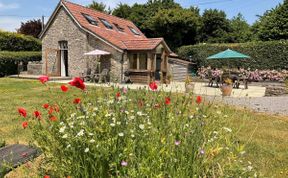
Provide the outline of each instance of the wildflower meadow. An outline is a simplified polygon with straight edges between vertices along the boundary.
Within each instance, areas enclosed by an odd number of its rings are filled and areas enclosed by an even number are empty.
[[[225,118],[230,116],[222,112],[211,112],[211,108],[215,106],[205,102],[201,96],[195,96],[191,93],[184,95],[163,92],[154,81],[147,87],[137,90],[132,90],[111,85],[111,90],[100,88],[87,88],[80,78],[76,78],[68,84],[55,88],[49,86],[49,78],[44,76],[39,79],[46,88],[44,95],[50,95],[54,92],[58,91],[58,96],[53,98],[29,111],[22,107],[18,108],[19,116],[22,121],[21,129],[32,131],[32,137],[31,144],[40,149],[45,157],[41,167],[41,175],[48,177],[240,177],[258,176],[255,169],[245,156],[245,147],[235,137],[235,131],[225,125]],[[73,98],[68,93],[74,91]],[[91,93],[96,94],[92,98]]]

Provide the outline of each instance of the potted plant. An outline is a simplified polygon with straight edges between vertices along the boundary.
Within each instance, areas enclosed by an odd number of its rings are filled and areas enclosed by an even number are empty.
[[[187,74],[185,81],[185,89],[186,93],[188,93],[193,92],[194,88],[194,83],[192,83],[192,77],[188,75]]]
[[[232,91],[233,87],[232,84],[232,80],[230,78],[226,78],[223,83],[221,87],[222,95],[223,96],[231,96]]]

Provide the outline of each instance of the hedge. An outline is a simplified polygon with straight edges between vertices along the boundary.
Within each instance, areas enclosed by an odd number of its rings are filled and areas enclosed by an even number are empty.
[[[40,51],[41,49],[41,41],[31,36],[27,36],[20,34],[9,32],[0,31],[0,51]]]
[[[206,66],[210,65],[214,67],[222,68],[223,66],[230,67],[241,67],[255,69],[288,69],[288,39],[283,41],[279,41],[257,42],[241,43],[233,44],[204,44],[185,46],[180,47],[177,51],[180,56],[187,58],[192,57],[192,60],[197,63],[197,67]],[[235,50],[248,55],[252,58],[250,59],[241,60],[239,59],[219,59],[207,60],[206,58],[211,55],[215,54],[224,50],[229,49]]]
[[[18,73],[18,63],[21,62],[26,63],[26,64],[30,61],[40,61],[42,57],[41,54],[41,52],[12,52],[0,51],[0,77],[16,74]]]

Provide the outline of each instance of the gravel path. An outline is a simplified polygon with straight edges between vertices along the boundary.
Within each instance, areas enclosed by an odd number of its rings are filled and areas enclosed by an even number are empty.
[[[272,114],[277,114],[284,115],[288,116],[288,96],[276,97],[261,97],[247,98],[243,98],[223,97],[217,97],[207,96],[206,98],[211,101],[219,102],[223,102],[230,105],[238,106],[246,108],[251,109],[258,112],[264,112]]]

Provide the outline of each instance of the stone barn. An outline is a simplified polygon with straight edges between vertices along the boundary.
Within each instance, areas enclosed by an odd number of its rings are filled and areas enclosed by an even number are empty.
[[[104,13],[67,1],[61,0],[52,14],[40,36],[42,43],[42,73],[51,76],[73,77],[83,74],[87,68],[93,67],[93,62],[97,57],[87,57],[84,54],[94,50],[100,50],[108,53],[110,55],[100,56],[100,71],[104,69],[109,69],[109,74],[111,79],[121,82],[124,78],[124,72],[128,72],[132,81],[136,83],[147,83],[153,80],[160,80],[160,75],[165,79],[168,74],[168,59],[172,52],[163,38],[147,38],[131,21],[120,18]]]

